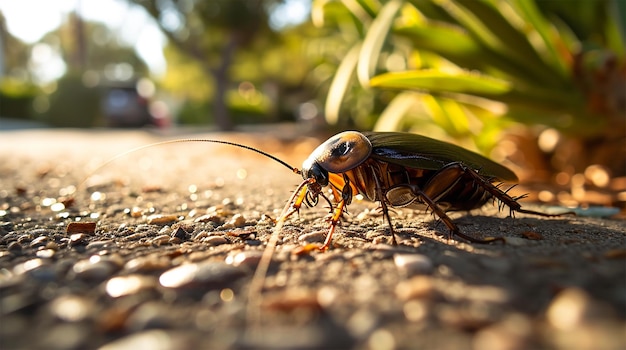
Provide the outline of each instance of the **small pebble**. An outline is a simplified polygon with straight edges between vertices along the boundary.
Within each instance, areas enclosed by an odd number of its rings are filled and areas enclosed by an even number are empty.
[[[433,264],[430,258],[424,255],[418,254],[394,254],[394,262],[397,268],[407,275],[409,276],[419,274],[428,274],[432,272],[433,268]]]
[[[51,241],[46,244],[44,248],[46,249],[57,250],[59,249],[59,245],[55,242]]]
[[[181,240],[185,240],[188,239],[190,235],[181,227],[178,227],[175,231],[171,233],[171,237],[173,238],[177,238]]]
[[[87,249],[100,250],[107,248],[118,246],[116,242],[112,240],[102,240],[100,241],[93,241],[88,243],[86,247]]]
[[[135,258],[128,261],[124,266],[124,270],[128,272],[135,273],[148,273],[162,271],[167,269],[171,267],[171,263],[170,259],[164,256],[159,256],[155,254],[146,256]]]
[[[198,287],[203,288],[220,288],[228,285],[245,275],[245,271],[237,267],[225,263],[211,262],[199,263],[185,264],[171,269],[161,274],[159,281],[161,285],[167,288],[177,289],[194,288]]]
[[[134,218],[137,218],[142,216],[143,215],[143,211],[141,208],[137,207],[134,207],[128,211],[129,215]]]
[[[4,233],[12,231],[14,227],[13,223],[9,221],[3,221],[1,222],[0,223],[0,234],[4,232]]]
[[[10,252],[17,254],[22,252],[22,246],[19,242],[15,241],[12,242],[8,244],[10,245],[7,246],[7,250]]]
[[[235,214],[231,219],[224,224],[224,228],[238,228],[242,227],[246,225],[246,220],[244,216],[240,214]]]
[[[158,234],[161,235],[170,235],[173,231],[173,229],[169,226],[165,225],[167,226],[162,227],[161,230],[159,230]]]
[[[147,223],[153,225],[165,225],[173,223],[177,221],[178,221],[178,216],[174,215],[173,215],[154,214],[156,215],[152,215],[147,218]]]
[[[197,241],[202,239],[208,237],[209,235],[207,231],[202,231],[198,233],[192,238],[193,241]]]
[[[523,238],[510,236],[506,236],[502,238],[505,240],[506,245],[517,246],[525,246],[529,244],[529,240]]]
[[[58,277],[58,272],[51,263],[49,259],[34,258],[18,265],[14,267],[13,272],[17,275],[24,275],[34,279],[47,282],[52,281],[56,281]]]
[[[434,294],[435,290],[433,281],[431,277],[427,276],[415,276],[408,280],[402,281],[396,286],[395,292],[399,299],[406,301],[411,299],[428,298]]]
[[[150,241],[152,245],[156,246],[160,246],[169,243],[170,237],[169,235],[160,235],[154,238]]]
[[[81,321],[88,317],[91,314],[94,307],[93,303],[86,299],[86,298],[74,295],[62,295],[50,302],[49,308],[53,315],[61,320],[69,322],[76,322]]]
[[[70,239],[69,246],[72,247],[83,245],[87,245],[87,240],[88,236],[86,234],[82,233],[71,234]]]
[[[140,291],[146,289],[156,287],[156,281],[154,278],[142,275],[134,274],[136,275],[130,275],[118,277],[113,277],[106,282],[106,291],[111,297],[115,298],[127,295],[135,294]]]
[[[590,299],[586,292],[577,288],[568,288],[557,295],[548,308],[546,315],[548,322],[554,327],[560,330],[572,330],[579,326],[585,319],[586,314],[589,310],[590,304]]]
[[[99,350],[129,350],[144,349],[167,350],[187,350],[201,348],[198,344],[194,344],[193,340],[189,334],[181,331],[149,330],[143,332],[133,333],[122,338],[117,339],[100,347]]]
[[[72,222],[67,225],[66,229],[66,233],[88,233],[92,234],[95,233],[96,227],[96,222]]]
[[[17,242],[21,243],[25,243],[29,242],[33,240],[33,236],[30,234],[23,234],[17,238]]]
[[[198,223],[209,222],[220,223],[224,220],[221,217],[214,213],[210,214],[206,214],[198,217],[194,220],[194,222]]]
[[[210,236],[202,239],[201,242],[209,246],[216,246],[229,243],[227,239],[221,236]]]
[[[232,265],[236,267],[241,266],[245,266],[251,268],[253,268],[257,266],[261,259],[264,251],[258,250],[247,250],[247,251],[236,253],[237,254],[227,256],[225,260],[226,264]]]
[[[44,260],[39,258],[35,258],[24,262],[15,266],[13,269],[15,274],[18,275],[26,273],[37,269],[46,264]]]
[[[50,240],[49,237],[45,236],[41,236],[32,240],[30,244],[28,245],[32,248],[36,248],[41,246],[45,246],[49,241]]]
[[[316,231],[304,234],[298,237],[298,241],[306,243],[323,243],[325,240],[328,232],[325,230],[323,231]]]
[[[81,260],[75,263],[72,269],[75,277],[79,279],[85,280],[102,281],[109,277],[119,269],[116,263],[107,258],[97,256],[93,256],[89,259]]]
[[[43,249],[37,251],[36,254],[37,257],[42,258],[48,259],[53,257],[56,253],[57,252],[53,249]]]

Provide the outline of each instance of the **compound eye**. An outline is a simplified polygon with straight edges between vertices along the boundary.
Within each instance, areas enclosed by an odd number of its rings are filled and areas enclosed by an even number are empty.
[[[312,159],[327,171],[333,173],[340,173],[348,171],[360,165],[370,156],[372,149],[371,142],[361,133],[354,131],[346,131],[332,137],[316,148],[308,159]]]

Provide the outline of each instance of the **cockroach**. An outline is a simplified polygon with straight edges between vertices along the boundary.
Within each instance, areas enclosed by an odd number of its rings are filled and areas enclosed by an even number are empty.
[[[293,214],[299,212],[303,203],[311,207],[317,205],[321,196],[331,207],[328,231],[324,243],[318,250],[327,250],[330,246],[333,234],[354,195],[360,194],[368,200],[380,203],[384,220],[388,223],[393,245],[397,244],[393,226],[389,213],[389,207],[430,210],[442,221],[449,231],[448,237],[456,236],[473,243],[489,243],[504,240],[500,237],[481,239],[464,234],[446,213],[450,211],[467,211],[481,207],[491,200],[499,201],[500,205],[509,207],[510,211],[548,217],[556,217],[564,214],[549,214],[522,208],[518,201],[521,197],[512,197],[498,185],[506,181],[517,182],[517,177],[510,169],[483,156],[455,145],[417,134],[398,132],[369,132],[345,131],[331,137],[316,148],[303,163],[299,169],[268,153],[250,146],[222,140],[204,139],[180,139],[161,142],[140,147],[121,154],[101,165],[98,169],[115,160],[130,153],[150,147],[166,144],[188,142],[205,142],[223,144],[246,149],[266,156],[302,176],[303,180],[294,192],[276,222],[280,225]],[[334,203],[324,193],[326,186],[330,188]]]
[[[330,247],[333,234],[343,215],[355,195],[360,194],[368,200],[380,203],[384,220],[388,223],[392,243],[397,244],[393,225],[389,213],[389,208],[410,208],[431,210],[449,229],[449,237],[456,236],[473,243],[488,243],[505,240],[500,237],[481,239],[464,234],[446,213],[450,211],[467,211],[481,207],[491,200],[499,201],[501,206],[508,206],[511,212],[524,213],[547,217],[559,216],[564,214],[550,214],[524,209],[518,201],[522,197],[512,197],[498,185],[506,181],[514,182],[518,179],[511,170],[487,158],[458,146],[416,134],[395,132],[368,132],[346,131],[332,137],[317,147],[303,163],[299,169],[268,153],[252,147],[228,141],[207,139],[186,139],[166,141],[137,148],[119,155],[104,163],[101,167],[127,154],[142,149],[159,145],[183,142],[205,142],[223,144],[246,149],[270,158],[304,178],[286,204],[276,222],[275,229],[262,255],[248,290],[248,320],[258,319],[260,302],[256,296],[261,292],[266,274],[278,239],[278,234],[287,218],[299,211],[302,205],[316,206],[320,197],[330,204],[329,228],[323,246],[305,247],[305,251],[313,249],[324,251]],[[334,201],[329,198],[325,193],[331,193]],[[328,186],[331,191],[324,191]]]

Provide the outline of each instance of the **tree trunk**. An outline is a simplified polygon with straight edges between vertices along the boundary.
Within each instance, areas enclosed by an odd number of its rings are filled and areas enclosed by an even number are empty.
[[[232,30],[229,34],[228,42],[223,48],[221,55],[221,60],[220,65],[216,68],[209,71],[215,79],[216,89],[213,107],[214,119],[217,125],[220,130],[228,131],[234,129],[234,124],[229,113],[226,99],[226,95],[231,81],[230,80],[229,69],[232,63],[233,56],[239,45],[238,33]]]

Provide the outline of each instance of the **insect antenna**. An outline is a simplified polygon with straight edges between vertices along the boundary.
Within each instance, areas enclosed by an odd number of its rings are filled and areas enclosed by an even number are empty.
[[[150,144],[137,147],[117,155],[101,164],[90,172],[79,184],[76,188],[78,189],[83,187],[89,178],[94,174],[111,163],[132,153],[154,147],[178,143],[199,142],[222,144],[236,147],[255,152],[273,160],[286,167],[296,174],[300,174],[301,170],[292,166],[275,156],[253,147],[228,141],[207,139],[197,139],[189,138],[187,139],[181,139],[169,140]]]
[[[298,210],[292,206],[296,199],[305,186],[311,183],[314,179],[305,179],[296,189],[289,200],[286,204],[276,222],[276,224],[265,249],[256,268],[248,289],[248,303],[246,311],[246,321],[249,322],[247,329],[249,331],[255,330],[261,323],[261,300],[260,295],[262,291],[265,280],[278,240],[280,232],[287,218]]]

